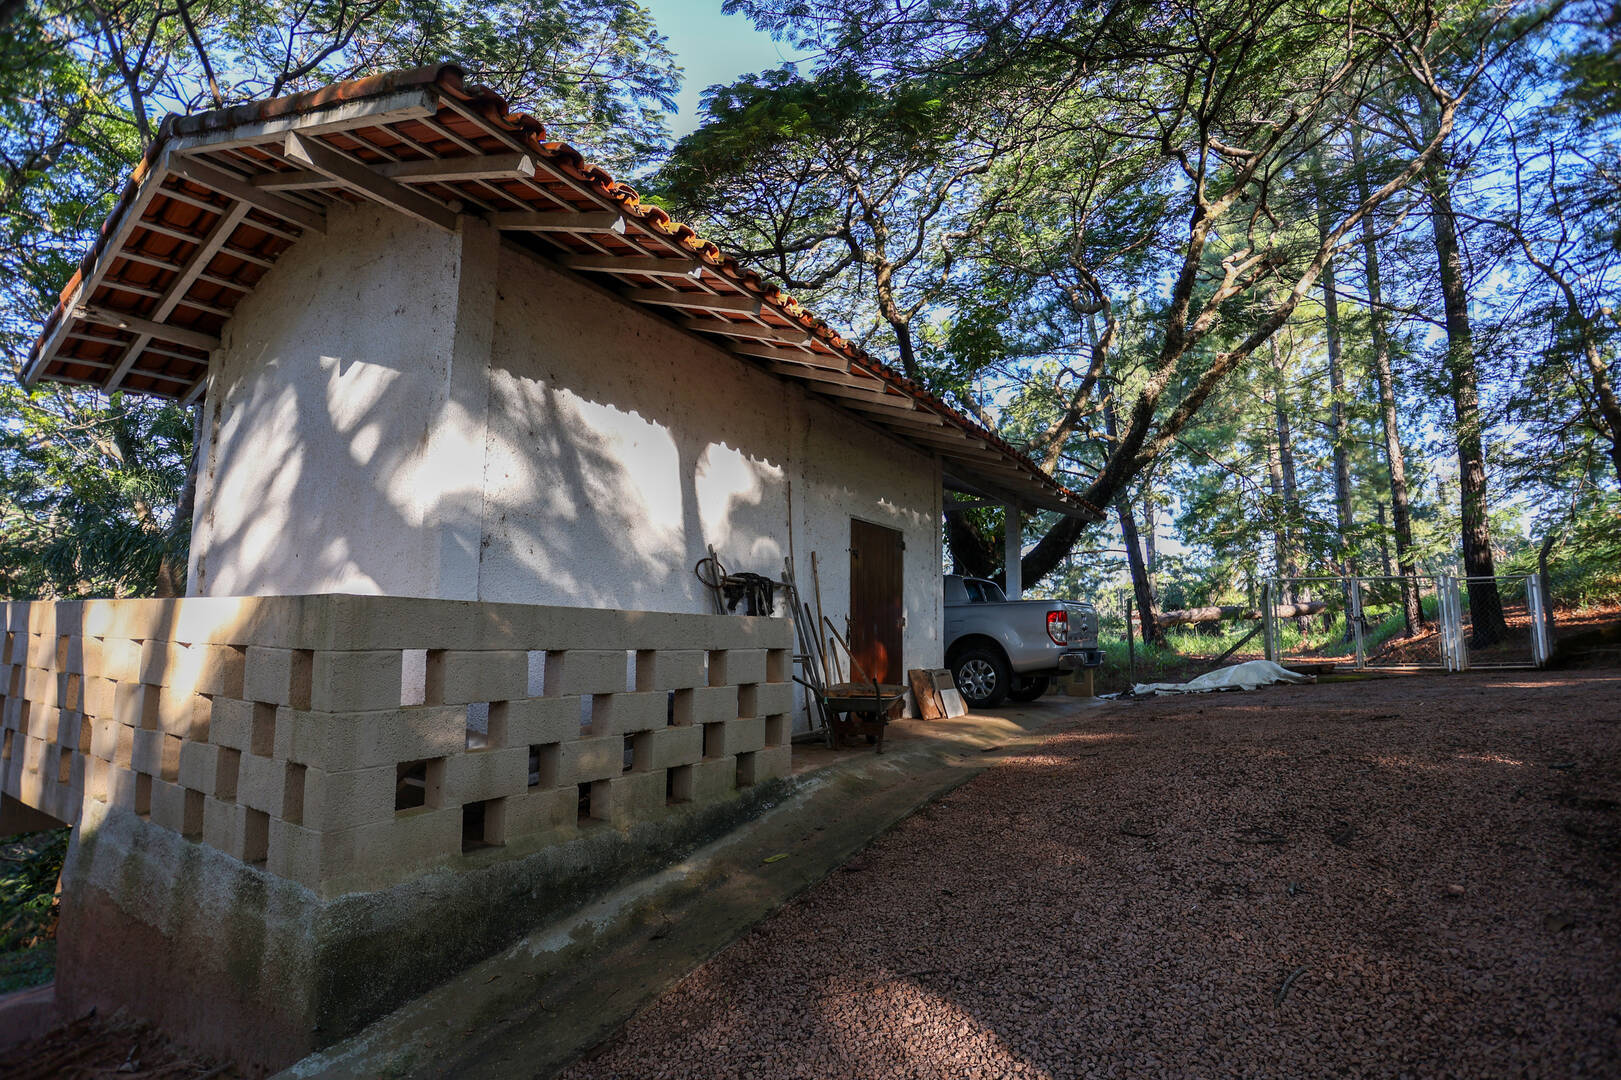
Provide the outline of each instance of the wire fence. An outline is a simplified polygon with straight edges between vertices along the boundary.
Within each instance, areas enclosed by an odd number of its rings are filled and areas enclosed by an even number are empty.
[[[1218,666],[1271,656],[1286,664],[1368,670],[1452,670],[1543,667],[1563,648],[1575,647],[1592,662],[1621,662],[1621,642],[1608,627],[1621,625],[1621,589],[1615,576],[1596,575],[1591,561],[1572,556],[1549,560],[1545,574],[1537,572],[1535,558],[1502,562],[1513,570],[1486,578],[1447,574],[1345,576],[1332,573],[1277,579],[1208,598],[1208,604],[1238,613],[1230,618],[1160,627],[1161,642],[1145,641],[1140,613],[1130,588],[1112,588],[1090,598],[1098,609],[1105,666],[1098,674],[1099,690],[1119,689],[1134,682],[1179,681]],[[1275,614],[1267,626],[1262,595],[1267,594]]]

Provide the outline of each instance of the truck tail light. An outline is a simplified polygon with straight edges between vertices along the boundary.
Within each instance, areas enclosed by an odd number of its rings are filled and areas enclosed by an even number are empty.
[[[1065,611],[1050,611],[1047,615],[1047,632],[1051,640],[1058,645],[1067,645],[1068,629],[1068,617]]]

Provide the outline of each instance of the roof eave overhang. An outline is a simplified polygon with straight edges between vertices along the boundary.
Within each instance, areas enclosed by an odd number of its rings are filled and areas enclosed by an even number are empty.
[[[623,302],[664,314],[684,330],[943,460],[947,472],[1005,501],[1095,520],[1102,515],[1009,445],[866,353],[774,287],[563,144],[552,141],[535,118],[511,113],[498,94],[462,83],[459,69],[444,67],[392,73],[276,100],[167,120],[46,326],[21,374],[26,384],[48,379],[194,401],[203,389],[210,355],[235,307],[288,247],[309,231],[322,231],[328,209],[358,201],[376,202],[444,229],[455,229],[462,214],[477,214],[574,272],[609,287]]]

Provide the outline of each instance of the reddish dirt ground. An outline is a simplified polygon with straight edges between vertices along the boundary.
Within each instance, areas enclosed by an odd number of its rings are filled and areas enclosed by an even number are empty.
[[[1506,1076],[1621,1076],[1621,670],[1418,677],[1117,704],[1088,713],[1038,751],[1003,763],[912,818],[675,987],[565,1075],[571,1078],[657,1077]]]

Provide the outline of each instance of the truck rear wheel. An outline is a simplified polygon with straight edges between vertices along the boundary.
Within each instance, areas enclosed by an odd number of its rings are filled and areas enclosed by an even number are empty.
[[[1047,676],[1024,677],[1016,676],[1009,692],[1011,699],[1018,702],[1028,702],[1035,701],[1046,693],[1050,684],[1050,680]]]
[[[1007,697],[1011,688],[1011,670],[1006,660],[998,650],[982,646],[972,646],[957,654],[953,662],[952,671],[956,685],[967,703],[974,708],[990,708],[1001,704]]]

